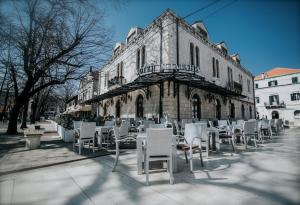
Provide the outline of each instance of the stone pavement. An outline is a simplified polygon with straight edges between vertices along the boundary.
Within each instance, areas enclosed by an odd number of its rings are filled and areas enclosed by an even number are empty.
[[[115,172],[111,172],[115,156],[111,155],[71,163],[0,176],[0,204],[11,204],[38,205],[49,204],[53,205],[60,204],[68,205],[87,204],[187,204],[233,204],[300,204],[300,166],[299,162],[300,148],[300,129],[285,130],[285,135],[274,137],[271,141],[261,145],[258,149],[242,150],[232,155],[226,151],[219,154],[215,154],[206,159],[204,168],[200,167],[199,160],[195,160],[195,172],[190,174],[188,164],[186,164],[183,155],[180,155],[179,164],[179,172],[175,174],[175,185],[169,185],[168,174],[163,172],[150,173],[150,186],[145,186],[145,175],[137,175],[136,158],[135,151],[123,153],[120,158],[120,164]]]
[[[79,155],[73,151],[72,143],[66,143],[62,141],[53,128],[50,123],[45,122],[39,124],[46,129],[46,133],[41,137],[41,145],[39,149],[32,150],[28,150],[25,146],[25,142],[24,138],[22,134],[13,136],[0,135],[0,176],[5,174],[49,166],[81,160],[97,157],[109,154],[106,150],[99,150],[94,153],[90,150],[83,150],[82,155]]]

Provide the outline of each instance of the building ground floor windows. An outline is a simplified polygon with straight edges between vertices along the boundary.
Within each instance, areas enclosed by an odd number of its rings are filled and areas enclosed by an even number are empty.
[[[225,119],[231,118],[236,119],[249,119],[253,117],[254,107],[254,99],[250,100],[237,97],[233,97],[225,96],[197,88],[192,88],[182,84],[178,90],[177,85],[173,85],[173,82],[167,82],[161,87],[158,85],[152,85],[147,88],[137,90],[102,100],[96,103],[99,105],[98,110],[98,115],[103,116],[112,116],[118,118],[139,118],[156,119],[166,117],[169,119]]]

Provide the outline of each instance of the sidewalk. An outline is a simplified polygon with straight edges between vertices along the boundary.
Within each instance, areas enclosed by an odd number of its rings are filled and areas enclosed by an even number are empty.
[[[74,152],[73,151],[72,143],[66,143],[62,141],[54,130],[46,123],[38,123],[46,128],[46,132],[41,138],[41,145],[39,149],[32,150],[28,150],[25,146],[25,140],[22,134],[13,136],[0,135],[0,176],[6,174],[29,170],[43,167],[50,166],[82,160],[90,158],[93,158],[109,154],[106,150],[95,151],[95,153],[88,149],[83,151],[82,156]]]

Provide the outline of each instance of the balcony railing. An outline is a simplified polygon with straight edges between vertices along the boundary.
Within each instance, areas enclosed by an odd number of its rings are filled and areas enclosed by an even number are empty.
[[[283,101],[279,102],[267,103],[265,102],[264,104],[267,109],[278,108],[285,108],[286,106],[285,102]]]
[[[239,94],[243,93],[242,92],[242,84],[239,83],[235,81],[229,81],[231,82],[227,82],[226,88]]]
[[[117,85],[122,85],[124,82],[124,77],[122,76],[116,76],[112,78],[113,79],[108,80],[108,87],[111,87]]]
[[[154,65],[146,65],[139,69],[139,75],[142,75],[152,73],[168,73],[175,72],[188,73],[200,75],[200,70],[199,66],[194,65],[190,65],[178,64],[180,65],[174,64],[162,64],[156,65],[152,64]]]

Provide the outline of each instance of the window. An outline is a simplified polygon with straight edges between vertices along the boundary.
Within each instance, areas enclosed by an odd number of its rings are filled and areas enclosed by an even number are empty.
[[[251,92],[250,85],[250,81],[251,80],[247,79],[247,84],[248,92]]]
[[[269,87],[276,86],[277,86],[277,80],[272,80],[274,81],[269,81],[268,84]]]
[[[143,104],[143,96],[140,94],[139,94],[136,101],[136,117],[139,118],[143,118],[143,113],[144,109]]]
[[[298,77],[292,77],[292,83],[294,84],[298,83]]]
[[[193,43],[190,43],[190,64],[193,65],[194,65],[194,47]]]
[[[300,99],[300,92],[296,92],[298,93],[292,93],[291,96],[291,101],[299,101]]]
[[[139,74],[140,64],[140,49],[137,49],[136,54],[136,68]]]
[[[216,73],[215,64],[215,59],[213,56],[212,61],[213,75],[213,77],[216,77]]]
[[[272,95],[270,96],[269,97],[269,104],[272,105],[279,105],[279,96],[277,95]]]
[[[200,66],[199,53],[199,49],[197,45],[196,48],[196,66],[199,67]]]
[[[260,98],[259,97],[255,97],[256,103],[260,103]]]
[[[120,66],[120,74],[119,74],[122,78],[123,76],[123,61],[121,61]]]
[[[258,83],[255,83],[255,88],[258,88]]]
[[[141,62],[141,67],[144,67],[145,63],[146,53],[145,46],[143,46],[142,49]]]
[[[296,110],[295,112],[294,110],[294,118],[296,118],[300,119],[300,110]]]
[[[233,86],[233,77],[232,70],[229,66],[227,69],[228,69],[228,80],[230,88],[234,87]]]
[[[243,104],[242,103],[241,110],[241,114],[243,119],[245,119],[245,109]]]
[[[117,64],[117,70],[116,75],[119,79],[120,71],[120,64]]]
[[[201,119],[201,105],[199,96],[196,93],[192,98],[192,117],[195,119]]]
[[[216,60],[216,73],[218,79],[219,77],[219,62],[220,61]]]

